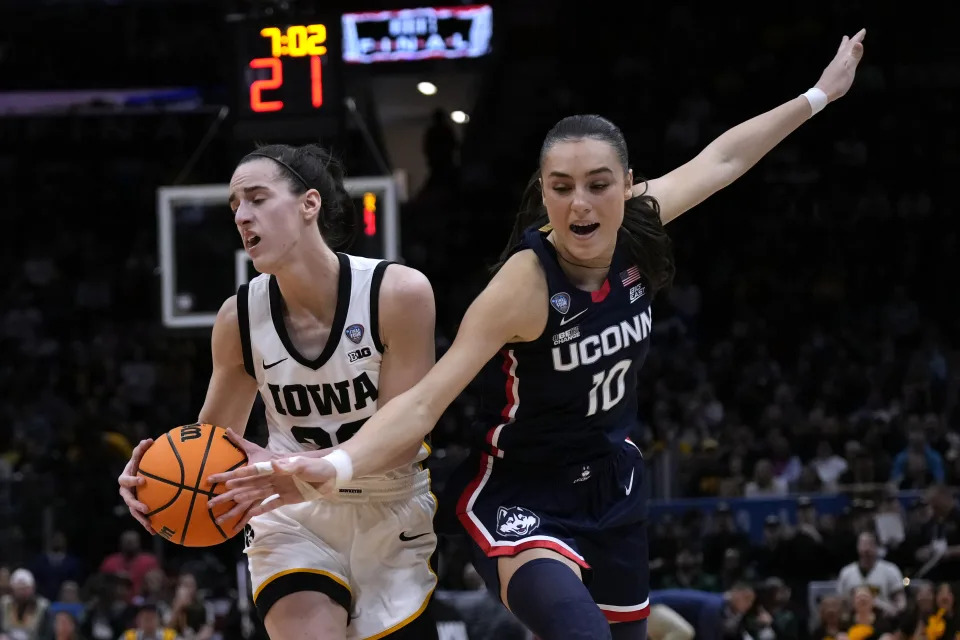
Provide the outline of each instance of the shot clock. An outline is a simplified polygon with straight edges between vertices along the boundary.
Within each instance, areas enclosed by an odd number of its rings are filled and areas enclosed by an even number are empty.
[[[262,119],[284,117],[327,116],[339,112],[342,102],[338,64],[340,44],[337,32],[339,21],[311,20],[296,24],[247,22],[239,26],[240,31],[237,62],[239,79],[238,105],[242,117]]]

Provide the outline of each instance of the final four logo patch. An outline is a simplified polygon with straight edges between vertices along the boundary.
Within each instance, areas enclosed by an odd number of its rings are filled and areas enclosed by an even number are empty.
[[[570,295],[564,292],[561,292],[553,295],[550,300],[550,304],[561,314],[566,314],[570,308]]]
[[[345,334],[350,340],[356,344],[359,344],[362,339],[364,333],[364,329],[362,325],[358,324],[354,324],[346,328]]]

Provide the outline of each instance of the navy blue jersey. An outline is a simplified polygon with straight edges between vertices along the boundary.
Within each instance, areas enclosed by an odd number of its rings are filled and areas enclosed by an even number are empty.
[[[544,332],[533,342],[507,344],[485,367],[480,376],[480,412],[476,435],[482,449],[502,461],[552,466],[592,460],[618,451],[637,423],[637,373],[648,352],[652,320],[650,304],[652,294],[623,247],[618,245],[606,280],[599,291],[587,292],[574,287],[562,270],[554,247],[547,239],[547,229],[528,229],[516,250],[531,249],[537,255],[545,272],[549,291],[549,314]]]

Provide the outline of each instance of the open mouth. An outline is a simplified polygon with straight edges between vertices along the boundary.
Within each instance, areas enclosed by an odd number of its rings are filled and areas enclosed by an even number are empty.
[[[248,238],[246,242],[248,249],[257,246],[261,240],[260,236],[253,236]]]
[[[583,236],[590,234],[600,227],[599,223],[592,223],[588,224],[570,224],[570,230],[575,234]]]

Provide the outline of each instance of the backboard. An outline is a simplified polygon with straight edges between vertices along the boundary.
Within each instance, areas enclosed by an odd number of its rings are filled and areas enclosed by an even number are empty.
[[[158,240],[161,272],[162,322],[167,328],[191,328],[212,326],[219,308],[225,299],[234,294],[239,286],[257,275],[242,245],[227,202],[229,188],[227,184],[159,187],[157,191]],[[396,186],[393,177],[359,177],[345,179],[345,186],[359,215],[360,233],[349,254],[399,261],[399,213]]]

